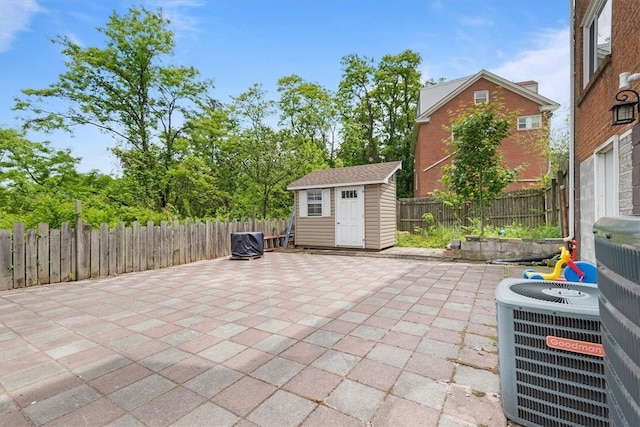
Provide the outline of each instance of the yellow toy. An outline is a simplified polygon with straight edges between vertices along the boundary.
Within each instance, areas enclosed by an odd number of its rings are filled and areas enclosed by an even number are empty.
[[[523,278],[537,280],[564,280],[572,282],[579,282],[597,284],[597,267],[592,263],[585,261],[575,261],[575,251],[578,243],[573,240],[568,241],[571,251],[565,247],[560,247],[560,258],[556,264],[552,272],[547,274],[536,271],[532,269],[525,270],[523,273]]]
[[[568,262],[571,258],[571,253],[564,247],[560,247],[560,258],[556,263],[554,269],[551,273],[544,273],[538,272],[532,269],[525,270],[523,273],[523,278],[529,279],[544,280],[555,280],[559,279],[563,272],[563,268]]]

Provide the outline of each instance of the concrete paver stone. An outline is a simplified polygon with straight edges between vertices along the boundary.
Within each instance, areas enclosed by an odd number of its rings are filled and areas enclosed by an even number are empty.
[[[507,423],[501,410],[497,369],[494,290],[502,277],[520,277],[519,267],[442,262],[432,250],[394,248],[377,253],[319,254],[275,251],[250,262],[230,261],[224,258],[106,278],[11,290],[0,292],[0,426],[127,426],[225,427],[368,426],[506,427]]]

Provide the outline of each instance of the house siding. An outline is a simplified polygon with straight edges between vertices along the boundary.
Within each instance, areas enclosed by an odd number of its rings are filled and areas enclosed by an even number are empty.
[[[573,133],[575,184],[574,207],[576,221],[575,230],[576,239],[580,242],[580,257],[591,261],[595,259],[592,231],[594,223],[598,220],[595,208],[594,189],[594,154],[597,148],[618,135],[618,179],[619,189],[609,189],[618,192],[618,215],[640,214],[640,199],[640,190],[636,189],[635,180],[640,180],[640,153],[636,154],[639,147],[634,144],[635,140],[629,131],[640,132],[638,121],[632,124],[620,126],[612,126],[610,109],[616,101],[615,96],[619,89],[619,74],[623,72],[640,73],[640,59],[637,42],[631,42],[638,40],[638,29],[637,24],[640,20],[640,10],[636,0],[613,0],[612,8],[611,54],[604,59],[585,86],[584,79],[584,30],[581,25],[591,0],[575,0],[573,28],[574,49],[572,53],[575,66],[573,82],[574,87],[573,112],[574,122]],[[636,82],[629,88],[640,91],[640,83]]]
[[[331,216],[327,217],[300,217],[300,191],[295,192],[296,203],[295,224],[294,238],[296,246],[309,247],[335,247],[335,189],[330,189],[331,211]]]
[[[519,116],[543,115],[543,129],[537,130],[517,131],[517,120],[514,121],[510,137],[504,140],[501,146],[504,163],[510,168],[523,166],[517,182],[510,184],[507,190],[517,190],[527,188],[538,184],[538,180],[546,173],[548,165],[544,141],[548,134],[549,113],[540,113],[540,105],[485,79],[481,78],[432,114],[429,123],[421,123],[418,127],[415,158],[415,173],[416,179],[414,197],[425,197],[437,189],[444,189],[440,181],[443,174],[443,167],[451,163],[449,159],[444,160],[448,154],[446,142],[450,135],[447,129],[451,121],[450,117],[460,106],[473,104],[474,91],[488,90],[491,98],[497,93],[508,111],[518,111]]]

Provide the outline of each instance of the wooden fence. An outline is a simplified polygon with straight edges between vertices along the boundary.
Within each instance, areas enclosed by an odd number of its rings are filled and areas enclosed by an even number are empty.
[[[565,194],[565,184],[566,174],[559,173],[547,188],[524,190],[505,193],[498,197],[492,205],[486,212],[487,223],[496,227],[518,224],[530,227],[534,227],[542,225],[561,225],[565,230],[567,205]],[[425,213],[431,213],[434,217],[436,223],[448,227],[457,225],[470,226],[469,218],[478,217],[474,212],[467,208],[458,211],[449,207],[434,197],[417,198],[399,199],[397,203],[397,230],[412,232],[418,227],[426,227],[421,217]]]
[[[63,223],[60,229],[49,229],[48,224],[40,223],[37,229],[25,229],[23,223],[15,223],[12,230],[0,230],[0,290],[110,276],[132,272],[162,268],[230,255],[230,237],[232,232],[253,231],[264,233],[265,237],[272,236],[282,237],[287,227],[287,220],[245,221],[191,221],[154,224],[150,222],[143,226],[135,222],[129,227],[121,223],[111,229],[104,223],[97,229],[83,223],[79,215],[74,229],[69,223]],[[265,241],[267,247],[278,246],[279,239],[270,238]]]

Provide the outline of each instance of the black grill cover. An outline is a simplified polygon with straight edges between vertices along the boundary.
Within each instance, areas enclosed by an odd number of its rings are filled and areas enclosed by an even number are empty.
[[[231,234],[231,257],[236,259],[249,258],[253,258],[262,256],[264,252],[263,241],[263,232],[238,232]]]

